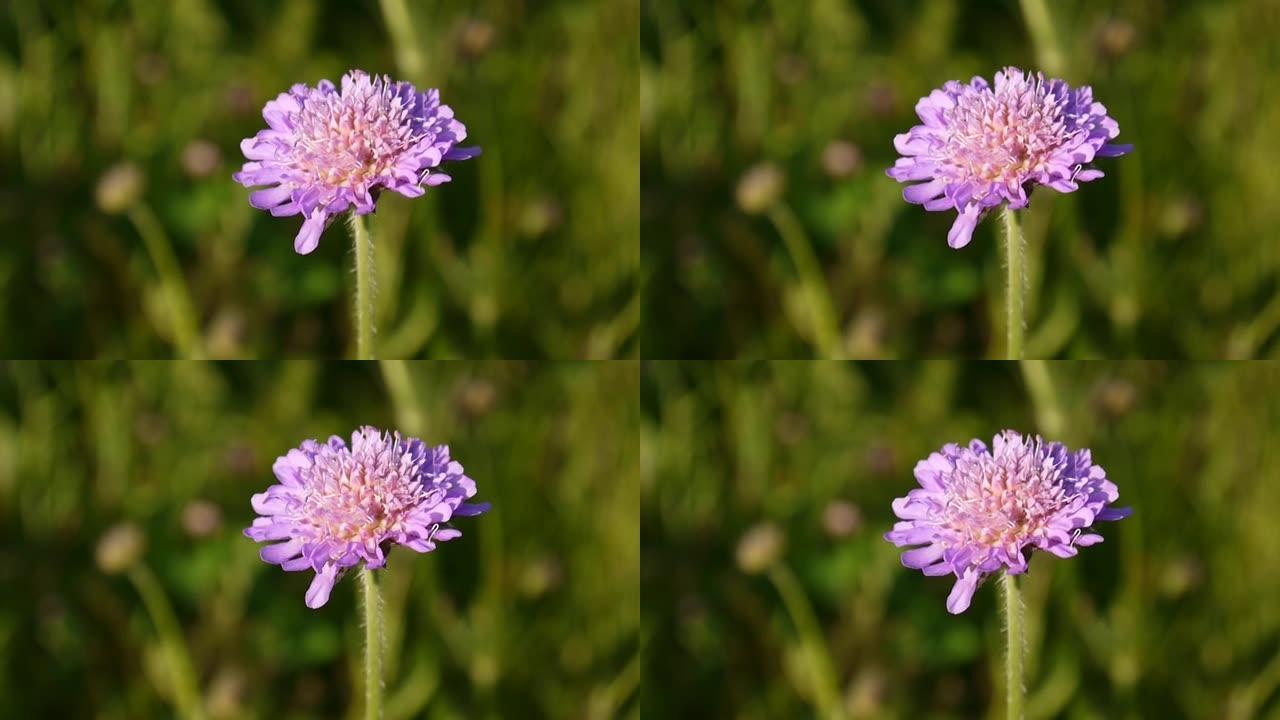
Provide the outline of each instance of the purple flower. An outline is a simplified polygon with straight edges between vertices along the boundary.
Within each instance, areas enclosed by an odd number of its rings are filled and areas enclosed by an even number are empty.
[[[917,464],[914,474],[921,487],[892,502],[895,514],[901,519],[884,538],[900,547],[920,546],[902,553],[902,564],[931,576],[954,575],[957,579],[945,606],[954,615],[967,609],[980,580],[1002,568],[1013,575],[1026,572],[1029,553],[1034,547],[1066,559],[1077,554],[1077,550],[1103,541],[1102,535],[1084,532],[1096,521],[1115,521],[1131,515],[1132,509],[1106,507],[1118,499],[1118,489],[1092,461],[1089,449],[1071,453],[1061,443],[1026,438],[1009,429],[993,438],[994,453],[977,439],[964,448],[951,443]]]
[[[1007,202],[1010,209],[1026,208],[1035,185],[1042,185],[1064,193],[1078,190],[1078,183],[1100,179],[1104,173],[1088,165],[1097,157],[1118,157],[1131,151],[1133,146],[1108,143],[1119,135],[1119,126],[1102,104],[1093,101],[1091,87],[1070,88],[1062,79],[1046,80],[1041,72],[1030,76],[1011,66],[996,74],[993,90],[983,77],[974,77],[967,85],[952,80],[919,101],[915,110],[923,123],[894,138],[895,148],[903,155],[886,174],[899,182],[928,181],[904,188],[904,199],[932,211],[956,210],[959,214],[948,235],[949,246],[957,249],[967,245],[978,222],[992,209]]]
[[[385,187],[410,198],[421,196],[427,187],[451,181],[449,175],[433,170],[443,162],[469,159],[480,154],[479,147],[456,147],[466,136],[466,128],[440,100],[436,88],[420,94],[412,84],[353,70],[342,77],[340,90],[324,79],[314,88],[299,83],[264,106],[263,115],[269,127],[240,143],[248,162],[232,178],[247,187],[268,186],[251,194],[249,204],[278,216],[302,215],[305,220],[295,240],[295,250],[302,255],[315,250],[321,234],[333,217],[353,208],[358,215],[373,213],[379,192]]]
[[[325,445],[309,439],[277,460],[272,468],[279,483],[252,497],[253,508],[260,516],[243,533],[257,542],[284,540],[261,549],[260,559],[291,572],[313,570],[316,574],[305,597],[308,608],[319,608],[327,602],[333,586],[343,572],[363,562],[366,568],[384,567],[388,543],[403,545],[420,553],[434,551],[436,543],[456,539],[462,532],[444,525],[454,516],[475,516],[489,510],[489,504],[467,504],[463,502],[477,493],[476,485],[450,457],[447,446],[428,447],[419,439],[384,433],[366,425],[353,433],[350,448],[340,437],[332,436]]]

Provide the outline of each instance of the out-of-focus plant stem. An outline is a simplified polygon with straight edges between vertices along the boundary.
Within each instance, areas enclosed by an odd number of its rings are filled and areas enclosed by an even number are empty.
[[[146,204],[139,202],[131,207],[126,214],[141,237],[160,278],[174,335],[174,340],[181,355],[186,359],[203,359],[203,354],[198,325],[185,281],[175,255],[162,225]]]
[[[1060,77],[1064,69],[1064,57],[1058,44],[1049,8],[1045,0],[1021,0],[1021,8],[1036,51],[1036,57],[1042,71],[1049,75]]]
[[[827,645],[823,637],[816,617],[799,581],[784,563],[778,562],[768,571],[768,577],[781,597],[800,638],[802,648],[807,657],[811,677],[812,689],[820,715],[825,720],[844,720],[845,716],[841,695]]]
[[[129,569],[127,575],[142,599],[156,629],[169,665],[169,676],[180,715],[188,720],[203,720],[205,716],[202,699],[197,683],[188,648],[173,610],[160,583],[147,566],[140,562]]]
[[[421,74],[424,69],[424,60],[414,29],[412,17],[404,0],[380,0],[381,9],[391,38],[398,67],[411,81],[419,82],[423,80]]]
[[[800,222],[785,204],[776,201],[768,212],[768,216],[783,240],[797,272],[806,299],[814,342],[821,357],[825,359],[838,359],[844,356],[843,347],[830,297],[830,293],[812,248]]]
[[[1040,431],[1045,435],[1051,437],[1060,437],[1065,425],[1063,414],[1058,402],[1047,362],[1043,360],[1021,360],[1019,365],[1026,386],[1032,401]]]

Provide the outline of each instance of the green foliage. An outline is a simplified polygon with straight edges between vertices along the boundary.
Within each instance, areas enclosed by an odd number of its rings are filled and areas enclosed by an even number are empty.
[[[638,366],[631,362],[550,365],[516,362],[418,365],[288,362],[243,364],[181,363],[12,363],[0,369],[0,583],[0,717],[170,717],[174,690],[163,638],[133,584],[96,566],[94,549],[107,529],[125,521],[141,527],[147,544],[143,559],[174,608],[210,718],[345,717],[360,708],[362,667],[357,578],[345,577],[321,611],[305,608],[308,573],[286,573],[257,559],[258,546],[240,533],[253,519],[248,497],[272,484],[272,460],[306,438],[350,433],[360,423],[394,427],[449,446],[495,509],[457,524],[464,536],[429,555],[396,549],[380,578],[386,607],[386,718],[637,718],[639,553],[637,476]]]
[[[735,204],[735,186],[761,163],[772,163],[786,176],[780,203],[798,216],[823,272],[846,355],[853,357],[989,356],[1003,351],[1002,275],[998,218],[988,218],[964,251],[949,250],[944,239],[954,214],[928,213],[901,200],[901,187],[883,174],[896,158],[891,138],[915,125],[914,102],[944,81],[991,75],[1004,65],[1055,70],[1027,33],[1019,2],[860,0],[683,2],[648,2],[641,17],[642,260],[646,355],[658,357],[803,357],[816,355],[821,337],[807,294],[812,284],[769,215],[752,216]],[[1274,71],[1280,19],[1271,0],[1083,0],[1024,4],[1049,6],[1062,78],[1091,86],[1122,127],[1121,141],[1135,143],[1134,155],[1098,163],[1108,176],[1069,196],[1037,191],[1023,222],[1030,250],[1027,351],[1030,357],[1275,357],[1280,351],[1280,246],[1273,237],[1280,221],[1274,160],[1280,150],[1280,79]]]
[[[615,357],[637,354],[638,193],[636,1],[608,2],[341,2],[224,0],[38,2],[13,0],[0,7],[0,206],[4,241],[0,246],[0,354],[12,357],[151,357],[178,354],[183,322],[143,241],[147,212],[157,217],[193,299],[201,346],[213,357],[347,354],[350,348],[351,240],[342,223],[331,225],[313,256],[299,257],[291,249],[299,218],[277,219],[248,207],[248,191],[229,179],[243,161],[237,144],[263,127],[261,105],[295,83],[337,78],[350,67],[379,72],[439,89],[485,154],[454,169],[454,182],[413,201],[386,194],[371,225],[377,247],[377,345],[383,357]],[[142,215],[108,216],[93,201],[99,179],[123,162],[143,171]]]
[[[642,372],[642,634],[646,641],[644,716],[656,718],[729,717],[747,719],[818,717],[822,674],[814,671],[806,635],[775,573],[750,575],[735,564],[736,544],[749,530],[770,522],[782,532],[780,567],[795,573],[822,629],[816,642],[834,669],[833,686],[850,718],[1003,718],[1003,647],[995,582],[980,588],[969,611],[953,617],[943,607],[952,582],[901,567],[898,550],[881,537],[895,522],[889,503],[915,486],[912,466],[945,443],[991,436],[1006,427],[1047,434],[1074,447],[1089,447],[1135,515],[1105,528],[1106,541],[1069,561],[1037,554],[1021,586],[1027,607],[1027,718],[1273,718],[1280,709],[1280,568],[1276,513],[1280,505],[1280,368],[1271,363],[1048,363],[1049,385],[1038,387],[1013,363],[724,363],[649,363]]]

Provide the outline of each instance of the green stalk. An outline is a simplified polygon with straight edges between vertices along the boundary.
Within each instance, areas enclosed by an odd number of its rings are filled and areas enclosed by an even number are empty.
[[[380,0],[380,5],[392,42],[397,64],[406,77],[414,81],[422,81],[421,75],[424,65],[423,56],[415,35],[412,17],[404,0]]]
[[[167,303],[174,334],[174,339],[180,353],[186,359],[203,359],[203,353],[197,323],[187,287],[174,252],[160,222],[146,205],[140,202],[127,210],[127,215],[143,241],[149,256],[158,274]]]
[[[1060,438],[1066,423],[1055,391],[1047,362],[1043,360],[1022,360],[1019,364],[1026,387],[1031,398],[1040,432],[1049,437]]]
[[[372,243],[364,218],[352,212],[349,219],[353,237],[354,246],[356,283],[354,303],[354,321],[356,328],[356,359],[374,359],[373,342],[373,288],[372,279],[374,260]]]
[[[1021,8],[1036,51],[1037,59],[1041,70],[1052,76],[1061,76],[1063,72],[1064,57],[1058,45],[1051,15],[1046,0],[1021,0]]]
[[[768,216],[783,240],[797,272],[808,306],[814,339],[819,353],[824,359],[839,359],[845,356],[829,291],[815,255],[800,223],[793,213],[781,202],[776,202],[768,212]]]
[[[1007,720],[1021,720],[1023,713],[1024,684],[1023,679],[1023,622],[1022,605],[1015,576],[1005,573],[1002,578],[1005,600],[1004,611],[1006,617],[1007,637],[1006,674]]]
[[[1002,214],[1005,228],[1007,267],[1007,359],[1022,359],[1024,352],[1024,274],[1023,269],[1025,248],[1015,211],[1005,206]]]
[[[820,715],[825,720],[844,720],[845,714],[837,680],[831,663],[830,656],[815,615],[798,580],[786,565],[780,562],[769,569],[768,576],[781,597],[800,638],[802,647],[808,658],[809,665],[813,674],[812,683],[815,699]]]
[[[198,687],[187,646],[174,612],[158,580],[145,564],[139,562],[128,571],[128,577],[138,592],[159,636],[164,653],[167,659],[176,704],[180,715],[188,720],[204,720],[203,701]]]
[[[383,692],[381,647],[382,635],[382,619],[380,598],[373,570],[364,567],[361,572],[365,626],[365,686],[366,695],[365,716],[366,720],[378,720],[381,716],[382,696]]]

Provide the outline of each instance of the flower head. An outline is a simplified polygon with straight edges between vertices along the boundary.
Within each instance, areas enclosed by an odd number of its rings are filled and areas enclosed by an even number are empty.
[[[421,93],[411,84],[352,70],[342,77],[340,89],[324,79],[314,88],[299,83],[266,104],[262,113],[269,127],[242,141],[241,148],[248,161],[232,178],[247,187],[268,186],[250,195],[250,204],[278,216],[302,215],[305,220],[295,240],[295,251],[307,255],[318,245],[320,235],[332,218],[350,209],[361,215],[373,213],[379,192],[384,188],[411,198],[423,195],[425,188],[450,181],[450,176],[435,170],[442,162],[468,159],[479,155],[479,147],[463,148],[455,145],[466,138],[466,128],[441,101],[436,88]]]
[[[253,509],[260,515],[244,533],[257,542],[284,540],[261,549],[260,559],[289,571],[313,570],[316,574],[305,597],[308,607],[317,608],[327,603],[333,585],[344,571],[363,562],[368,569],[385,566],[388,543],[402,545],[421,553],[433,551],[437,543],[459,538],[461,531],[443,525],[455,516],[474,516],[489,510],[489,504],[467,504],[463,502],[477,493],[476,485],[450,457],[448,446],[427,447],[421,440],[383,433],[367,425],[353,433],[350,446],[335,435],[324,444],[309,439],[277,460],[272,468],[279,483],[252,497]]]
[[[1130,152],[1133,146],[1109,143],[1119,135],[1119,126],[1102,104],[1093,100],[1091,87],[1070,88],[1065,82],[1009,67],[995,74],[994,89],[981,77],[974,77],[967,85],[952,80],[917,103],[916,112],[923,123],[894,138],[895,148],[903,155],[886,174],[899,182],[927,181],[904,188],[904,199],[933,211],[956,210],[959,214],[948,235],[948,244],[955,249],[967,245],[978,222],[992,209],[1006,202],[1012,210],[1025,207],[1036,184],[1064,193],[1078,190],[1078,183],[1100,179],[1104,173],[1089,165],[1097,157],[1116,157]]]
[[[1070,452],[1060,443],[1031,439],[1007,429],[993,439],[993,451],[978,439],[965,447],[949,444],[916,465],[914,474],[921,487],[892,502],[895,514],[902,519],[884,538],[900,547],[920,546],[902,553],[902,564],[930,576],[953,575],[958,578],[947,600],[947,610],[955,615],[967,609],[978,584],[985,576],[1003,568],[1009,575],[1025,573],[1031,549],[1041,549],[1064,559],[1077,555],[1077,549],[1102,542],[1103,536],[1086,531],[1096,521],[1114,521],[1131,515],[1131,509],[1106,507],[1118,499],[1118,489],[1092,461],[1089,449]]]

